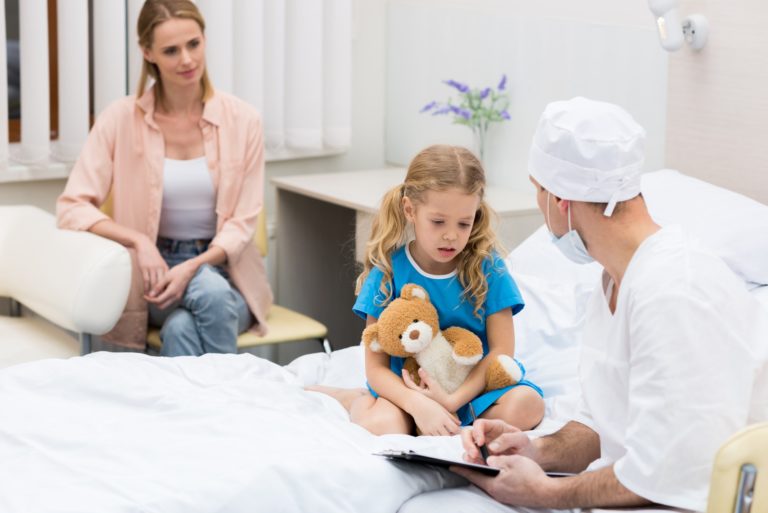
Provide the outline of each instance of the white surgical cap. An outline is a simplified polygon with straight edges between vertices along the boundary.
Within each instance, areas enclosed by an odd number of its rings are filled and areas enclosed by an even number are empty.
[[[570,100],[550,103],[544,110],[535,133],[529,156],[529,173],[540,185],[553,194],[564,199],[608,204],[603,215],[610,216],[617,202],[628,200],[640,194],[640,175],[644,160],[645,131],[625,110],[613,104],[577,97]]]

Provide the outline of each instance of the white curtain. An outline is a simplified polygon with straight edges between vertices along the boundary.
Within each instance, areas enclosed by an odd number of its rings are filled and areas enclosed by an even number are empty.
[[[344,148],[349,146],[351,137],[351,49],[350,45],[351,37],[351,0],[325,0],[323,52],[323,138],[325,146],[333,148]]]
[[[37,164],[47,160],[50,152],[50,111],[47,13],[47,0],[26,0],[19,3],[19,16],[20,32],[19,51],[20,55],[21,115],[24,121],[21,125],[21,144],[14,153],[14,159],[25,164]]]
[[[285,86],[286,90],[285,121],[286,144],[290,147],[303,148],[322,148],[323,76],[322,62],[323,54],[323,10],[325,2],[321,0],[287,0],[285,33],[286,41],[286,51]]]
[[[8,98],[7,61],[6,44],[0,45],[0,171],[7,169],[8,159],[8,142],[9,138],[7,121],[8,117],[8,102],[1,99]],[[4,0],[0,0],[0,41],[6,41],[5,4]]]
[[[264,86],[262,78],[264,74],[264,0],[235,0],[233,8],[234,23],[233,28],[234,41],[233,46],[234,61],[238,63],[248,63],[248,65],[239,65],[234,67],[233,84],[233,93],[256,107],[259,112],[264,112]]]
[[[346,149],[350,142],[351,68],[351,0],[196,0],[206,22],[207,60],[209,75],[216,88],[234,94],[255,106],[263,115],[266,149],[289,159],[292,150]],[[25,164],[44,163],[52,157],[65,161],[74,161],[86,137],[89,116],[88,63],[92,62],[93,105],[96,115],[116,99],[135,92],[142,60],[137,43],[136,24],[143,0],[99,0],[92,2],[92,21],[88,19],[87,0],[59,0],[58,46],[59,50],[59,141],[52,146],[50,142],[50,118],[47,27],[48,17],[46,0],[20,0],[21,118],[21,143],[12,151],[12,159]],[[0,122],[0,170],[7,166],[9,149],[7,123]],[[5,45],[0,48],[0,99],[8,98]],[[4,0],[0,0],[0,41],[4,40],[5,27]],[[0,121],[7,119],[7,101],[0,100]],[[93,55],[89,57],[87,39],[89,25],[92,31]]]
[[[94,108],[96,116],[108,105],[115,100],[127,94],[126,85],[126,14],[124,0],[98,0],[93,2],[93,60]]]
[[[263,48],[264,62],[263,87],[265,101],[263,115],[265,130],[265,145],[267,149],[272,150],[282,149],[285,145],[285,126],[284,115],[285,93],[285,0],[266,0],[264,6],[264,44]]]
[[[233,0],[197,0],[197,4],[206,22],[206,60],[208,74],[215,87],[226,92],[232,93],[233,71]]]
[[[58,77],[59,135],[58,140],[52,148],[56,160],[69,161],[76,160],[89,131],[89,75],[88,64],[89,60],[88,37],[88,0],[58,0],[58,25],[57,29],[58,43]]]

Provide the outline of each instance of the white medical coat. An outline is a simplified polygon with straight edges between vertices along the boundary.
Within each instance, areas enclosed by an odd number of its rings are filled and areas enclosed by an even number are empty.
[[[644,241],[632,257],[619,288],[615,313],[610,311],[608,302],[614,285],[605,273],[588,306],[579,371],[583,397],[579,421],[593,428],[600,435],[601,457],[590,469],[613,463],[618,480],[631,491],[653,502],[686,509],[705,510],[712,461],[719,446],[737,430],[765,414],[765,396],[752,395],[754,384],[765,371],[767,332],[766,311],[747,293],[743,284],[719,258],[688,242],[678,227],[665,227]]]

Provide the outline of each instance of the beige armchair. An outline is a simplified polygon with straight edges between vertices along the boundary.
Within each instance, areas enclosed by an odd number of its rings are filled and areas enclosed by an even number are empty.
[[[0,206],[0,297],[10,298],[10,316],[0,316],[0,368],[37,359],[70,357],[90,352],[90,336],[104,334],[114,326],[122,312],[129,292],[131,269],[129,254],[121,245],[89,233],[60,230],[56,228],[54,216],[36,207],[20,206]]]
[[[748,426],[735,434],[721,447],[716,456],[711,479],[707,513],[762,513],[768,511],[768,421]]]

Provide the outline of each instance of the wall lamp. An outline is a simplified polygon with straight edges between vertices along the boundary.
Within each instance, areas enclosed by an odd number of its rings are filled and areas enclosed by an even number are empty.
[[[666,50],[671,52],[680,49],[686,40],[693,50],[701,50],[706,44],[709,26],[707,18],[700,14],[691,15],[680,21],[678,9],[681,0],[648,0],[649,8],[655,18],[661,46]]]

